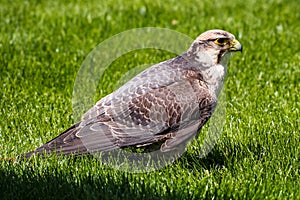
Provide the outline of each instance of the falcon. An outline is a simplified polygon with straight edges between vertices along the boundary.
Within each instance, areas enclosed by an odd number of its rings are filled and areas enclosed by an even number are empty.
[[[199,134],[200,130],[212,115],[217,104],[217,99],[225,79],[228,60],[233,52],[242,51],[242,46],[232,33],[221,30],[209,30],[199,35],[186,52],[172,59],[153,65],[137,75],[118,89],[100,100],[82,116],[82,120],[75,124],[55,138],[34,150],[24,154],[25,159],[35,154],[43,156],[49,153],[55,153],[59,155],[72,155],[92,154],[98,152],[105,152],[123,148],[155,147],[162,152],[169,152],[192,139]]]

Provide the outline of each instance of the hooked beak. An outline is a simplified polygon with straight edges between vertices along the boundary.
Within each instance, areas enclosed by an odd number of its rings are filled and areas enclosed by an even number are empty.
[[[234,39],[230,42],[230,51],[235,51],[233,52],[238,51],[242,52],[242,46],[240,42],[238,40]]]

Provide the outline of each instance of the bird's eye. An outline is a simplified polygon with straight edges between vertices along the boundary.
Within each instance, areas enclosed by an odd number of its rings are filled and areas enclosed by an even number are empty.
[[[227,44],[229,40],[226,38],[219,38],[214,41],[217,45],[223,46]]]

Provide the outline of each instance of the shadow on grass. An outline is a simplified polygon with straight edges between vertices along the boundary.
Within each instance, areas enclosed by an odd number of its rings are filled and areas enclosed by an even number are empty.
[[[192,170],[196,168],[203,168],[210,171],[215,169],[219,169],[224,167],[229,168],[235,163],[239,160],[246,158],[250,158],[250,157],[254,160],[260,160],[262,161],[267,153],[265,146],[257,142],[250,142],[246,144],[238,142],[237,141],[233,142],[227,141],[221,145],[214,148],[206,156],[201,158],[198,153],[189,153],[185,152],[182,157],[178,159],[179,164],[183,165],[183,167]]]
[[[58,158],[68,163],[61,167],[59,161],[55,162],[50,158],[48,166],[46,162],[39,164],[39,159],[19,162],[15,164],[11,162],[2,163],[0,171],[0,189],[1,199],[188,199],[192,198],[189,194],[167,187],[170,192],[164,192],[159,188],[161,184],[154,184],[149,182],[149,180],[137,178],[140,174],[133,174],[102,167],[98,169],[106,171],[98,173],[93,169],[84,170],[80,169],[77,171],[75,170],[81,166],[89,167],[87,163],[95,161],[92,157],[86,157],[77,159],[69,158]],[[187,154],[176,162],[184,162],[189,161],[188,166],[193,167],[199,167],[199,162],[202,163],[202,167],[209,168],[211,163],[215,163],[218,156],[209,155],[208,157],[200,161],[190,160],[191,155]],[[162,172],[169,169],[163,168]],[[187,170],[180,168],[177,170]],[[147,174],[141,177],[147,177]]]
[[[29,164],[19,163],[15,164],[11,163],[5,164],[4,169],[0,169],[0,189],[1,199],[185,199],[189,197],[179,191],[174,191],[171,193],[163,193],[153,184],[146,183],[140,179],[136,179],[137,174],[133,174],[106,168],[102,166],[99,170],[105,170],[105,173],[94,173],[89,170],[77,172],[72,170],[80,166],[81,159],[75,159],[68,161],[70,159],[66,159],[71,168],[47,165],[45,169],[41,169],[38,165],[39,169],[35,169],[35,164]],[[94,160],[88,157],[83,165],[87,165],[85,163]]]
[[[196,169],[203,168],[207,170],[212,170],[218,168],[220,168],[226,164],[226,158],[224,154],[221,151],[217,150],[212,150],[212,152],[208,153],[209,154],[204,157],[202,157],[195,153],[194,154],[185,152],[182,157],[181,157],[175,162],[178,163],[180,166],[181,164],[183,168],[191,170]]]
[[[139,174],[133,174],[115,170],[102,166],[92,157],[82,157],[77,159],[71,158],[60,158],[57,160],[50,158],[48,162],[39,163],[39,159],[28,161],[23,161],[16,164],[6,161],[2,161],[0,171],[0,189],[1,199],[188,199],[192,197],[180,190],[169,188],[171,192],[164,192],[159,188],[161,185],[155,183],[156,179],[147,180],[150,173],[139,177]],[[173,168],[175,164],[176,170],[190,170],[203,168],[210,171],[222,168],[222,167],[231,168],[237,160],[242,159],[245,157],[256,155],[256,159],[260,159],[264,150],[261,146],[253,144],[244,145],[237,143],[231,143],[224,146],[224,144],[215,148],[205,157],[201,158],[196,154],[186,153],[171,166]],[[164,174],[164,170],[168,171],[168,167],[159,170]]]
[[[75,178],[69,173],[65,173],[55,174],[51,173],[37,174],[30,169],[29,170],[25,169],[20,174],[15,172],[14,170],[10,170],[6,171],[0,170],[0,183],[1,199],[121,199],[130,199],[127,197],[134,196],[140,199],[143,198],[132,191],[128,191],[129,184],[126,184],[126,179],[122,180],[119,184],[109,177],[93,177],[89,175],[85,175],[81,177]]]

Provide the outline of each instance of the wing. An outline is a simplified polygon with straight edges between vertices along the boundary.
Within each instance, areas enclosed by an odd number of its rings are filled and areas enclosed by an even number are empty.
[[[89,152],[96,152],[101,151],[102,142],[98,140],[98,146],[92,146],[90,142],[95,141],[97,136],[103,131],[103,124],[109,127],[109,131],[104,134],[112,137],[111,143],[116,145],[120,148],[141,145],[156,142],[167,139],[168,133],[174,132],[182,127],[186,126],[194,118],[198,118],[198,106],[196,96],[191,95],[193,91],[188,82],[182,82],[175,82],[170,85],[150,90],[150,91],[128,101],[121,102],[105,109],[104,117],[95,120],[90,128],[89,133],[80,131],[76,134],[82,140]]]
[[[124,86],[118,91],[105,99],[100,101],[91,111],[84,116],[87,121],[92,116],[106,116],[103,118],[110,119],[105,122],[96,121],[95,124],[104,123],[109,126],[111,135],[113,139],[112,143],[121,148],[131,146],[141,146],[150,145],[161,141],[165,141],[161,148],[162,151],[169,151],[175,148],[175,146],[181,143],[185,143],[196,135],[212,114],[216,105],[216,98],[211,94],[202,78],[200,74],[192,70],[186,70],[182,71],[178,70],[179,75],[175,73],[166,75],[163,82],[150,82],[156,79],[152,76],[136,77],[134,84]],[[89,148],[90,144],[84,141],[90,152],[99,151],[100,148]],[[93,128],[93,131],[101,131],[101,125],[98,129]],[[154,75],[160,74],[154,71],[149,74]],[[137,84],[142,79],[143,83]],[[92,135],[86,135],[89,139]],[[163,68],[160,73],[164,73]],[[156,84],[156,87],[150,86]],[[163,66],[167,68],[171,66]],[[81,140],[85,140],[83,136]]]

